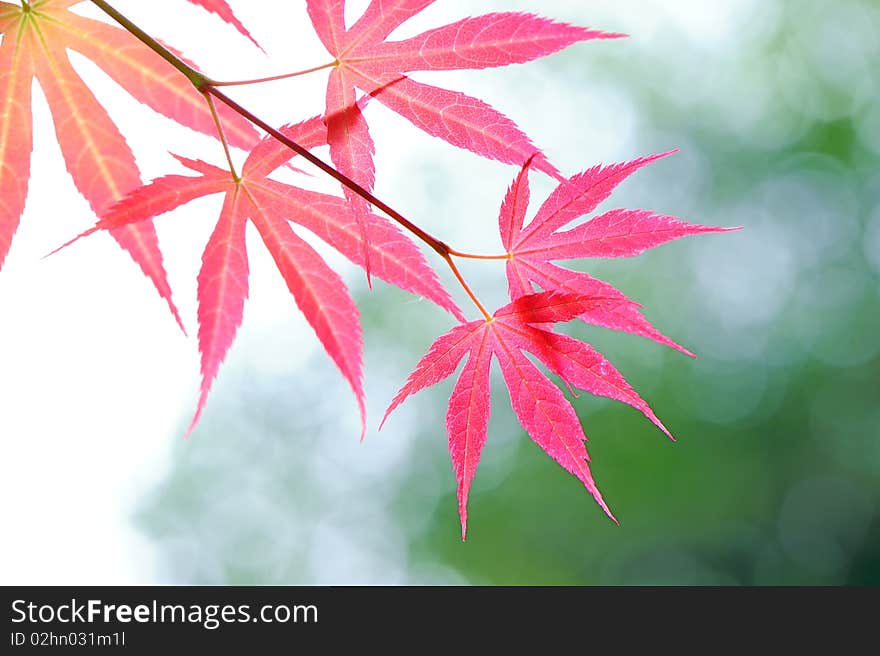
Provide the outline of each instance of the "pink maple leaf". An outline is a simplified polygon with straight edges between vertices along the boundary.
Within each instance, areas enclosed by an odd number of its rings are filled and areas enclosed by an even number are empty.
[[[692,224],[644,210],[615,209],[595,217],[568,230],[560,231],[564,226],[591,212],[613,192],[617,185],[638,169],[672,153],[664,153],[624,163],[594,167],[561,182],[539,208],[533,220],[523,227],[529,198],[528,162],[521,170],[509,188],[499,215],[499,229],[503,245],[507,252],[507,274],[510,297],[516,299],[535,292],[534,284],[544,290],[565,292],[596,299],[596,303],[578,317],[585,322],[646,337],[692,356],[692,353],[658,331],[641,313],[640,305],[609,284],[582,272],[570,270],[553,264],[551,260],[629,257],[669,241],[691,235],[727,231],[732,229]]]
[[[490,410],[489,373],[492,358],[497,359],[517,418],[530,437],[560,465],[580,480],[609,517],[614,518],[596,486],[589,468],[584,434],[576,414],[562,392],[523,354],[528,351],[572,387],[629,404],[639,410],[665,433],[672,437],[647,404],[630,386],[613,365],[591,346],[547,329],[546,324],[569,321],[594,307],[595,300],[573,294],[543,292],[524,296],[496,311],[490,319],[470,322],[457,326],[434,342],[389,406],[385,418],[409,396],[452,375],[463,358],[469,357],[450,396],[446,422],[451,457],[458,484],[458,500],[463,540],[467,530],[467,505],[470,487],[486,438]]]
[[[332,159],[339,169],[367,188],[372,184],[372,144],[366,123],[355,101],[355,87],[371,95],[427,133],[486,157],[507,163],[520,164],[534,155],[536,167],[556,177],[558,172],[513,122],[482,101],[464,94],[416,82],[407,76],[408,72],[465,69],[480,69],[527,62],[559,51],[579,41],[623,36],[556,22],[527,13],[494,13],[461,20],[401,41],[385,41],[394,30],[431,4],[434,0],[373,0],[351,28],[347,30],[344,19],[345,0],[307,0],[308,12],[318,36],[336,62],[328,84],[326,113]]]
[[[462,321],[464,317],[414,243],[388,219],[370,214],[366,242],[345,199],[295,187],[266,177],[290,158],[264,139],[251,152],[243,166],[241,178],[235,181],[228,171],[198,160],[176,157],[184,165],[200,176],[166,175],[136,189],[102,215],[97,225],[79,237],[101,230],[115,230],[148,221],[197,198],[216,193],[226,194],[220,217],[203,255],[203,263],[198,279],[198,311],[202,382],[198,405],[187,434],[192,431],[200,417],[214,379],[242,321],[249,276],[244,228],[249,220],[255,225],[296,303],[355,394],[365,429],[365,397],[363,388],[362,341],[359,313],[340,276],[290,227],[289,221],[307,228],[357,265],[364,266],[364,251],[369,253],[375,275],[391,284],[431,300]],[[285,128],[281,131],[308,149],[326,143],[326,128],[318,117]]]

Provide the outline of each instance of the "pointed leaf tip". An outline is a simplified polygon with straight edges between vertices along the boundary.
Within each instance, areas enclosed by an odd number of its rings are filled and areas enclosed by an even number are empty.
[[[188,440],[194,431],[199,421],[207,399],[208,389],[202,389],[200,392],[196,410],[183,436],[184,440]]]
[[[498,223],[502,244],[506,251],[510,251],[513,242],[522,230],[530,197],[530,190],[528,177],[529,169],[537,153],[533,153],[523,164],[518,174],[509,187],[501,206]]]
[[[191,3],[200,6],[207,11],[216,14],[224,21],[234,27],[237,31],[248,39],[258,48],[265,53],[265,51],[236,16],[233,12],[232,9],[225,0],[190,0]]]
[[[46,259],[66,249],[82,239],[91,235],[100,230],[99,224],[82,232],[48,253],[44,255],[41,259]]]
[[[463,540],[466,536],[467,522],[467,507],[470,489],[486,441],[490,409],[490,368],[493,352],[488,330],[483,328],[471,347],[470,355],[454,387],[449,400],[446,418],[449,451],[458,486],[457,495]]]
[[[187,434],[192,431],[201,416],[212,384],[234,340],[243,317],[244,304],[248,294],[249,267],[245,239],[247,217],[241,191],[237,187],[226,194],[219,219],[209,239],[202,257],[202,266],[198,276],[198,338],[201,355],[201,366],[202,380],[197,408]]]

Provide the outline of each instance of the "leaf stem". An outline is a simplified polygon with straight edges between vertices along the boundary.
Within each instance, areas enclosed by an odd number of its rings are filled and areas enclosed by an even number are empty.
[[[225,133],[218,115],[214,101],[209,93],[203,92],[205,98],[209,107],[217,132],[222,144],[228,165],[233,178],[236,183],[240,182],[240,177],[237,172],[233,163]]]
[[[450,255],[466,259],[483,260],[507,260],[511,259],[511,254],[507,253],[498,255],[483,255],[461,252],[451,248],[449,250],[449,255]]]
[[[467,283],[449,254],[442,256],[460,284],[487,321],[491,321],[492,318]]]
[[[319,66],[314,67],[295,72],[253,79],[236,81],[221,81],[211,80],[211,85],[216,87],[229,86],[239,86],[256,84],[281,80],[304,75],[314,72],[333,67],[338,65],[338,60],[333,62]]]

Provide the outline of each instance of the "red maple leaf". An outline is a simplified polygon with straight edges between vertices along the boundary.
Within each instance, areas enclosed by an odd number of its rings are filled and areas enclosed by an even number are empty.
[[[507,274],[510,298],[514,300],[535,291],[533,284],[544,290],[572,293],[587,297],[604,299],[581,314],[579,318],[588,323],[643,336],[676,349],[688,355],[693,354],[658,331],[641,313],[640,305],[609,284],[582,272],[559,267],[550,261],[583,258],[610,258],[634,256],[650,248],[681,237],[711,232],[724,232],[732,229],[691,224],[644,210],[613,209],[571,229],[560,231],[567,224],[591,212],[610,195],[616,186],[637,169],[672,153],[664,153],[624,163],[594,167],[560,183],[538,210],[533,220],[523,228],[529,197],[528,162],[522,169],[508,190],[499,215],[499,228],[503,245],[507,252]]]
[[[319,38],[336,61],[328,83],[327,106],[330,147],[335,161],[350,160],[364,168],[373,147],[365,123],[354,101],[356,87],[375,98],[428,133],[483,156],[507,163],[520,164],[534,154],[536,167],[553,175],[559,173],[511,121],[481,101],[463,94],[419,83],[406,76],[407,72],[465,69],[480,69],[527,62],[559,51],[579,41],[623,36],[556,22],[527,13],[495,13],[464,19],[401,41],[385,41],[394,30],[431,4],[435,0],[372,0],[362,16],[349,30],[344,23],[345,0],[307,0],[308,12]],[[367,165],[361,179],[368,183],[373,171]]]
[[[547,329],[547,324],[566,321],[590,311],[604,300],[554,292],[543,292],[524,296],[496,311],[491,319],[470,322],[456,327],[435,341],[386,411],[385,418],[409,396],[452,375],[463,358],[468,357],[450,397],[446,420],[450,454],[458,483],[458,498],[463,540],[467,529],[467,503],[470,485],[477,467],[486,438],[490,407],[490,365],[493,355],[497,360],[510,395],[513,409],[524,429],[535,442],[568,471],[579,478],[608,516],[614,520],[591,475],[583,430],[575,412],[562,393],[523,353],[528,351],[572,387],[627,403],[640,411],[669,436],[667,430],[648,406],[607,359],[589,345]]]
[[[217,193],[226,194],[219,220],[204,251],[202,267],[198,277],[198,312],[202,383],[197,409],[187,432],[191,432],[199,419],[213,381],[241,323],[248,290],[248,260],[245,245],[245,227],[248,219],[254,224],[299,307],[326,350],[352,388],[365,423],[365,401],[362,380],[362,339],[358,311],[342,280],[290,226],[288,220],[307,228],[356,264],[364,266],[364,251],[369,253],[375,275],[389,283],[433,301],[463,321],[463,316],[416,245],[385,217],[369,214],[367,242],[363,238],[346,199],[303,189],[266,177],[290,159],[290,151],[279,150],[274,139],[266,138],[254,148],[243,165],[240,179],[234,179],[228,171],[200,161],[176,157],[185,166],[201,175],[197,176],[167,175],[138,188],[103,214],[98,224],[80,237],[102,229],[114,230],[144,222],[195,199]],[[326,128],[319,116],[281,130],[284,134],[307,149],[326,144]]]
[[[45,0],[27,5],[0,2],[0,115],[0,267],[4,260],[23,212],[29,176],[32,145],[31,85],[35,76],[45,93],[54,120],[56,135],[68,170],[76,186],[97,215],[142,183],[132,152],[110,117],[75,71],[66,52],[71,49],[92,60],[139,101],[186,126],[211,135],[217,132],[206,102],[189,81],[128,32],[68,11],[78,0]],[[154,228],[149,221],[121,227],[111,233],[153,282],[179,322],[168,285]],[[250,148],[257,140],[257,133],[238,115],[221,107],[221,116],[231,144]]]
[[[370,191],[375,183],[374,144],[365,119],[357,102],[356,87],[373,96],[425,132],[485,157],[518,165],[533,156],[536,167],[558,178],[560,174],[511,120],[480,100],[464,94],[416,82],[405,75],[410,71],[480,69],[526,62],[561,50],[578,41],[621,36],[555,22],[527,13],[494,13],[462,20],[401,41],[385,41],[394,30],[428,6],[435,0],[372,0],[360,19],[346,30],[344,0],[307,0],[308,12],[319,38],[335,60],[328,82],[325,114],[331,158],[337,169]],[[368,204],[348,189],[344,191],[361,218],[368,212]]]

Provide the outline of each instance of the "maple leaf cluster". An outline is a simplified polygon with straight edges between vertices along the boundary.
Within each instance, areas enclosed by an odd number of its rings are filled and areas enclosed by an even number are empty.
[[[499,12],[464,19],[403,40],[391,40],[393,32],[435,0],[374,0],[350,27],[345,24],[345,0],[306,0],[307,15],[332,59],[329,70],[324,114],[291,124],[261,139],[249,116],[231,105],[214,107],[209,79],[201,89],[129,31],[70,12],[78,0],[37,0],[15,4],[0,1],[0,267],[24,209],[32,144],[31,83],[35,77],[46,94],[68,172],[100,220],[86,234],[107,229],[150,279],[179,323],[152,220],[194,199],[213,194],[224,196],[219,218],[204,251],[198,281],[198,329],[202,382],[191,431],[203,411],[212,384],[241,324],[248,287],[247,223],[252,222],[307,321],[354,393],[366,428],[362,335],[357,308],[341,278],[296,231],[304,227],[373,276],[427,299],[448,311],[461,323],[435,341],[391,404],[384,418],[410,395],[452,375],[465,360],[450,399],[446,423],[458,494],[463,538],[466,533],[468,492],[487,436],[491,360],[497,359],[516,415],[529,436],[586,487],[606,513],[613,518],[592,477],[581,424],[562,391],[524,354],[529,352],[570,387],[630,404],[669,435],[660,420],[611,363],[590,345],[557,332],[554,325],[574,319],[651,339],[691,355],[647,321],[638,304],[608,283],[552,263],[557,260],[628,257],[680,237],[725,229],[691,224],[645,210],[614,209],[572,226],[573,222],[593,212],[629,174],[669,153],[591,169],[570,177],[563,176],[513,121],[478,98],[412,80],[410,72],[499,67],[531,61],[584,41],[623,36],[553,21],[527,13]],[[521,168],[502,203],[498,226],[505,254],[479,258],[505,261],[511,302],[489,315],[460,276],[451,258],[468,256],[415,232],[445,259],[484,317],[468,322],[417,245],[394,222],[374,210],[375,147],[364,109],[372,98],[427,133],[480,156]],[[239,171],[175,154],[192,175],[166,175],[144,184],[123,136],[71,65],[68,50],[88,57],[138,100],[178,122],[248,153]],[[291,142],[306,151],[326,145],[342,186],[342,196],[317,193],[271,177],[294,157]],[[559,184],[526,225],[531,170],[552,176]],[[255,39],[223,0],[189,0],[222,18],[258,47]]]

